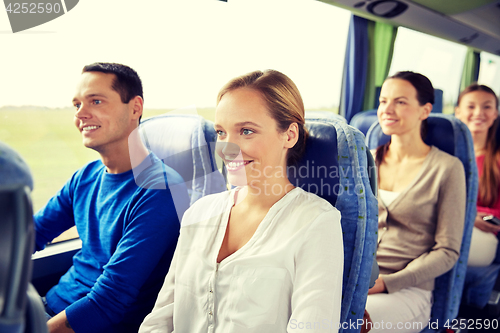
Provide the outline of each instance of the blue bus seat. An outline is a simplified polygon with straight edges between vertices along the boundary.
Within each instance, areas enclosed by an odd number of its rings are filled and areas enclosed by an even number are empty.
[[[28,187],[21,185],[14,185],[10,186],[3,186],[0,190],[0,309],[0,332],[11,333],[37,332],[44,333],[48,332],[43,305],[37,293],[33,294],[33,287],[28,283],[31,277],[32,267],[31,255],[34,247],[34,231],[32,205]],[[28,296],[28,290],[32,290],[30,294],[35,296]]]
[[[226,180],[218,169],[214,155],[215,150],[216,134],[212,123],[197,115],[173,115],[167,114],[150,118],[143,121],[140,126],[140,133],[143,141],[147,148],[155,153],[163,162],[181,175],[187,187],[190,198],[190,205],[200,198],[208,194],[216,193],[226,190]]]
[[[456,319],[460,303],[464,283],[472,231],[476,214],[476,206],[478,183],[478,176],[472,140],[471,135],[466,125],[451,115],[435,114],[430,114],[428,120],[428,128],[425,143],[436,147],[458,158],[463,163],[466,179],[466,209],[464,230],[459,259],[450,271],[436,278],[435,283],[435,288],[433,292],[434,303],[432,307],[431,318],[432,323],[438,322],[440,327],[448,320]],[[377,120],[370,128],[366,137],[368,149],[374,149],[390,140],[390,136],[384,135]]]
[[[354,115],[350,122],[350,125],[358,129],[359,130],[366,136],[367,133],[369,129],[373,123],[377,122],[378,118],[377,117],[377,109],[372,109],[374,110],[369,110],[358,113]]]
[[[431,112],[434,113],[442,113],[443,111],[443,90],[439,89],[434,89],[435,100],[434,101],[433,108]]]
[[[376,249],[377,239],[377,200],[372,190],[369,175],[374,168],[373,159],[370,166],[364,141],[364,137],[359,131],[348,125],[345,121],[325,118],[306,118],[306,126],[309,132],[305,154],[297,166],[288,168],[289,178],[293,185],[301,187],[305,190],[314,193],[327,200],[341,212],[342,216],[341,222],[343,234],[344,250],[344,264],[341,320],[342,326],[338,332],[359,332],[348,323],[354,323],[363,317]]]

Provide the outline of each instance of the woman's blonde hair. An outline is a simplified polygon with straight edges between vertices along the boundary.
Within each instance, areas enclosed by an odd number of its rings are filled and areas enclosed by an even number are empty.
[[[226,93],[241,88],[254,89],[260,93],[267,105],[270,116],[277,122],[278,131],[286,131],[292,123],[297,123],[299,131],[299,135],[298,140],[294,147],[288,150],[287,157],[287,165],[293,165],[297,163],[303,155],[308,134],[305,127],[304,110],[304,105],[300,93],[292,80],[280,72],[275,70],[267,70],[263,71],[255,71],[235,78],[229,81],[219,92],[217,99],[217,105]]]

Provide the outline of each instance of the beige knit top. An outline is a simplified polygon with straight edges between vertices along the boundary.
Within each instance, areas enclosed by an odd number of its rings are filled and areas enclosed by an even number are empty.
[[[379,216],[377,262],[380,268],[380,275],[383,279],[389,293],[395,292],[403,288],[416,287],[427,290],[434,290],[434,279],[452,268],[459,256],[464,224],[466,193],[465,177],[462,163],[456,158],[436,148],[432,147],[425,159],[420,172],[406,189],[387,207],[378,199]]]

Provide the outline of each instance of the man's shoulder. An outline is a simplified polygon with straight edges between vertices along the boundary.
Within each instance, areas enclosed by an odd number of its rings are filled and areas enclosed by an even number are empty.
[[[96,160],[88,163],[76,171],[71,178],[70,181],[71,182],[79,181],[77,182],[83,181],[87,182],[88,181],[92,182],[98,179],[98,176],[104,172],[105,172],[105,167],[101,160]]]
[[[149,189],[165,189],[166,187],[185,183],[184,179],[180,176],[178,172],[165,164],[155,155],[152,152],[138,167],[133,170],[134,177],[137,185],[142,188]]]

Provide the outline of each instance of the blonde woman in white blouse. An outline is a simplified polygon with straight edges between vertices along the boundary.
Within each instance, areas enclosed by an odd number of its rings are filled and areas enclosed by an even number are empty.
[[[230,191],[205,197],[196,202],[184,215],[179,240],[170,269],[153,310],[144,320],[139,332],[171,332],[190,333],[207,332],[270,333],[302,331],[307,328],[309,332],[337,332],[340,316],[343,264],[343,246],[340,223],[340,213],[326,201],[290,184],[285,169],[296,162],[303,153],[307,136],[304,126],[304,109],[301,97],[294,83],[281,72],[268,70],[253,72],[234,79],[225,85],[219,93],[214,126],[218,134],[217,152],[225,162],[230,183],[237,187]]]

